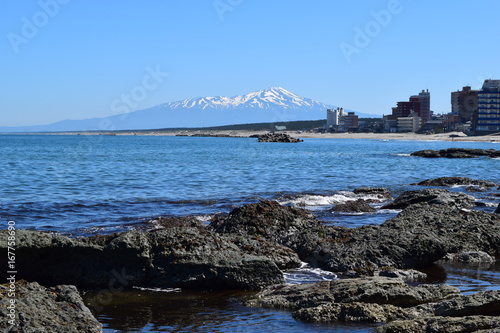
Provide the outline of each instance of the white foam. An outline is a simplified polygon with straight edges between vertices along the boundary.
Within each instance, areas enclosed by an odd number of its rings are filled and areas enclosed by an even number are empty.
[[[183,290],[180,288],[165,288],[167,289],[159,288],[151,288],[139,287],[135,286],[132,288],[137,289],[142,291],[146,291],[163,292],[169,293],[176,292],[180,292]]]
[[[339,204],[345,203],[349,201],[355,201],[359,199],[370,200],[376,200],[381,202],[385,200],[379,198],[377,195],[358,195],[347,191],[343,191],[336,194],[330,195],[301,195],[297,197],[280,202],[280,204],[285,205],[291,205],[299,207],[306,207],[310,209],[316,209],[321,208],[325,206],[333,206]]]
[[[284,277],[287,284],[295,284],[308,283],[333,280],[337,278],[337,275],[331,272],[323,270],[319,268],[315,268],[311,267],[307,263],[303,262],[301,267],[297,269],[291,270],[284,272]]]

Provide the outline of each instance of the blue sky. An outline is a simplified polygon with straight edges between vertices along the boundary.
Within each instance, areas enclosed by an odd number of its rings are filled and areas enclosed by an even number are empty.
[[[34,1],[2,0],[0,14],[0,126],[12,126],[45,124],[65,119],[81,119],[113,115],[113,102],[124,94],[141,93],[140,102],[131,105],[129,111],[138,110],[166,102],[202,96],[233,96],[273,86],[281,86],[299,95],[364,113],[387,114],[397,101],[404,100],[423,89],[431,91],[431,108],[438,113],[450,111],[450,92],[467,85],[479,89],[486,78],[500,78],[500,21],[498,17],[500,4],[497,0],[461,1],[401,0],[367,0],[353,1],[323,0],[158,0],[146,1],[46,0]],[[148,76],[152,70],[159,72],[158,80]]]

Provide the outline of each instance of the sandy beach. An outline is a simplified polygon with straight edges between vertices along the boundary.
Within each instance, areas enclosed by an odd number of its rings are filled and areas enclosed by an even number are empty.
[[[397,133],[324,133],[304,132],[288,131],[278,132],[275,133],[286,133],[293,137],[305,139],[313,138],[332,139],[362,139],[385,140],[402,140],[425,141],[452,141],[475,142],[500,142],[500,133],[496,134],[480,136],[468,136],[462,132],[452,132],[436,134]],[[249,137],[269,133],[269,131],[233,130],[191,130],[169,131],[158,131],[152,130],[150,131],[130,131],[108,132],[68,132],[46,133],[15,133],[18,134],[44,135],[97,135],[120,136],[157,136],[216,137]]]
[[[435,134],[396,133],[314,133],[306,132],[298,133],[294,131],[283,131],[291,136],[305,139],[312,138],[343,139],[363,139],[386,140],[404,140],[427,141],[467,141],[490,142],[500,142],[500,135],[468,136],[461,132],[455,132]],[[238,130],[216,131],[190,130],[185,130],[181,131],[136,131],[126,132],[104,133],[114,135],[138,135],[161,136],[216,136],[239,137],[248,137],[268,133],[268,131],[256,131]],[[79,133],[82,134],[97,134],[95,133]]]

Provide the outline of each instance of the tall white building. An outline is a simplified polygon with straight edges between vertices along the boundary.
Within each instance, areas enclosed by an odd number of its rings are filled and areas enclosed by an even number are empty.
[[[346,113],[345,113],[343,108],[338,108],[334,110],[330,109],[327,110],[327,127],[329,128],[335,126],[339,126],[340,124],[341,117],[346,116]]]

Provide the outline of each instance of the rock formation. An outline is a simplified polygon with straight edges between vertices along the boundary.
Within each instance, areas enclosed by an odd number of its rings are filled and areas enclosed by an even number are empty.
[[[269,133],[258,136],[258,142],[273,142],[292,143],[303,142],[303,140],[296,138],[292,137],[288,134],[284,133]]]

